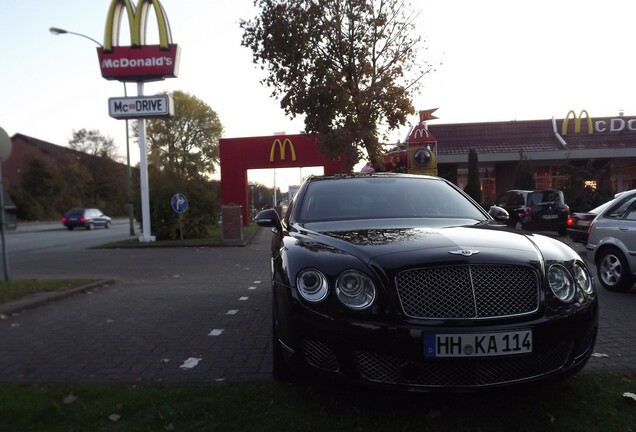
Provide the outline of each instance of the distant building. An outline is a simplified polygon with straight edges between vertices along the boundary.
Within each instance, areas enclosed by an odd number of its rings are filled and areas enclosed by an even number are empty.
[[[80,161],[99,160],[103,162],[103,158],[75,150],[18,133],[11,137],[12,145],[12,150],[11,154],[7,160],[2,162],[2,173],[5,187],[9,187],[19,189],[22,183],[22,173],[26,167],[31,157],[41,157],[58,163],[65,157],[71,156]],[[126,188],[126,165],[115,161],[108,160],[106,163],[111,164],[114,171],[121,171],[120,179],[122,188]]]
[[[474,148],[478,154],[483,201],[489,201],[513,186],[516,166],[519,162],[521,151],[528,160],[533,170],[537,188],[582,189],[591,179],[572,177],[573,168],[590,165],[604,187],[609,187],[614,192],[636,188],[636,117],[618,116],[614,117],[592,118],[584,110],[580,113],[571,112],[563,119],[452,124],[429,124],[428,128],[437,140],[437,151],[438,175],[448,179],[463,188],[466,184],[468,171],[468,152]]]
[[[17,133],[11,137],[12,145],[12,152],[8,159],[2,162],[2,172],[4,187],[7,192],[20,190],[22,186],[23,174],[32,159],[37,158],[47,160],[62,169],[71,158],[80,164],[89,167],[99,166],[101,175],[99,180],[107,183],[114,190],[127,191],[127,165],[108,159],[92,155],[21,134]],[[138,168],[132,168],[133,179],[138,178]],[[84,205],[92,205],[97,204],[88,202]]]

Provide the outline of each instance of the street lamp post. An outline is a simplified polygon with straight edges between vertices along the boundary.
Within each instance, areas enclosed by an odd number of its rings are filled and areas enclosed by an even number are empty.
[[[129,128],[128,119],[125,120],[126,132],[126,150],[127,168],[126,172],[127,182],[127,203],[129,222],[130,236],[135,236],[134,221],[132,198],[132,177],[130,159],[129,134]],[[86,35],[51,26],[49,30],[53,35],[70,34],[75,35],[89,40],[101,47],[104,47],[98,41]],[[126,83],[122,82],[124,90],[124,96],[127,97],[127,92]]]

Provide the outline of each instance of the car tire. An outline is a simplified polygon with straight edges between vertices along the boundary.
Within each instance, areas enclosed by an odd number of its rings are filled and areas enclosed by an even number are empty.
[[[627,262],[621,251],[615,248],[609,248],[601,251],[597,265],[597,271],[598,277],[603,287],[609,291],[624,292],[630,289],[634,282]]]
[[[87,226],[87,230],[92,230],[94,229],[94,225],[91,221]]]
[[[524,227],[521,221],[517,221],[515,224],[515,229],[520,231],[524,230]]]
[[[105,226],[106,229],[110,229],[111,225],[111,222],[110,221],[106,221]]]

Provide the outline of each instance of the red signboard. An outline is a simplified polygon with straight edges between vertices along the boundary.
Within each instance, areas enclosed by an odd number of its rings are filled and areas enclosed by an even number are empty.
[[[97,50],[102,74],[104,78],[111,80],[143,82],[177,77],[180,52],[179,47],[173,43],[169,23],[165,11],[159,0],[140,0],[137,7],[132,0],[111,0],[106,22],[104,44]],[[149,45],[145,43],[148,17],[150,9],[154,9],[159,36],[159,45]],[[119,46],[119,35],[124,15],[128,18],[128,23],[131,39],[131,46]]]
[[[345,156],[333,161],[327,161],[320,152],[314,135],[300,134],[296,135],[281,135],[241,138],[221,138],[219,143],[221,174],[221,197],[222,205],[242,205],[243,225],[249,224],[247,169],[304,167],[323,166],[325,175],[341,173],[345,164]]]
[[[102,75],[105,79],[124,81],[142,81],[161,80],[165,78],[177,77],[178,71],[180,48],[175,44],[170,44],[166,50],[157,45],[146,45],[138,47],[120,46],[113,47],[111,52],[107,52],[101,47],[97,49]]]

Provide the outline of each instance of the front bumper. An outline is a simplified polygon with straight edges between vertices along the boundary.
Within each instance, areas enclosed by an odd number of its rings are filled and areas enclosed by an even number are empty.
[[[285,318],[277,319],[279,326],[284,323],[285,328],[279,328],[279,335],[289,357],[297,369],[325,374],[363,384],[394,387],[404,387],[414,390],[464,390],[511,385],[527,382],[552,379],[574,374],[583,367],[591,355],[596,338],[598,315],[597,303],[593,302],[571,314],[550,320],[540,317],[523,321],[517,319],[509,322],[477,326],[458,326],[441,323],[428,324],[423,321],[416,322],[388,323],[335,319],[316,313],[294,300],[287,311],[278,310],[277,313],[290,313]],[[424,340],[427,333],[477,333],[520,330],[533,329],[533,351],[529,354],[486,357],[430,358],[424,356]]]

